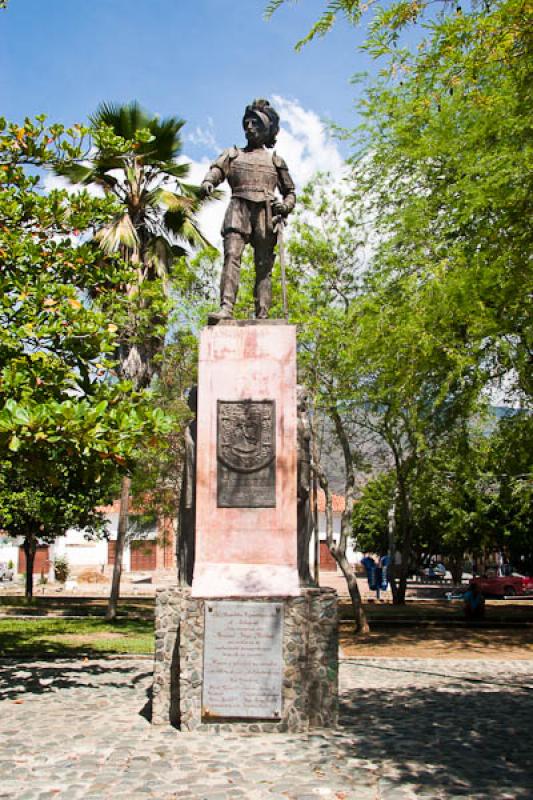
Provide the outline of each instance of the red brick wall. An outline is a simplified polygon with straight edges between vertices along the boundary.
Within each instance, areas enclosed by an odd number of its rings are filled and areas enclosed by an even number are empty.
[[[174,568],[176,564],[175,549],[175,538],[173,522],[170,518],[160,518],[158,525],[157,560],[157,569],[170,569]]]
[[[320,570],[325,571],[336,572],[337,566],[335,560],[332,555],[325,541],[320,541]]]
[[[108,557],[107,562],[110,566],[115,564],[116,544],[116,540],[108,540]]]
[[[155,570],[157,566],[157,544],[155,540],[135,540],[130,543],[131,553],[131,571],[144,571]]]
[[[49,567],[49,548],[45,544],[37,547],[34,561],[33,574],[39,574],[43,573],[47,575]],[[19,549],[18,562],[18,573],[26,573],[26,557],[22,545]]]

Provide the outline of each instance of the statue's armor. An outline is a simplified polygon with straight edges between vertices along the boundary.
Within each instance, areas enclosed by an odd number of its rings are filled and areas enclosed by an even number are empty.
[[[240,150],[235,158],[230,160],[227,179],[232,191],[232,196],[255,202],[263,202],[267,199],[273,198],[275,190],[278,184],[278,173],[273,161],[272,152],[264,149],[259,149],[249,152]]]
[[[295,188],[284,160],[275,153],[265,148],[258,148],[250,151],[233,147],[226,150],[215,160],[204,178],[204,182],[211,182],[215,187],[227,179],[232,191],[232,198],[226,214],[222,231],[223,235],[232,230],[248,237],[251,233],[249,214],[250,209],[246,203],[238,202],[243,200],[253,203],[264,203],[266,208],[266,227],[271,230],[272,224],[270,206],[275,197],[276,188],[280,192],[289,213],[295,206]]]

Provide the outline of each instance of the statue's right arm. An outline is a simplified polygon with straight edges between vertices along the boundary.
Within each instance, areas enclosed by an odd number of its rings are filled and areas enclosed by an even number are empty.
[[[203,179],[201,186],[204,194],[209,195],[213,190],[217,186],[226,179],[231,161],[235,156],[233,152],[236,148],[229,148],[222,153],[211,165]]]

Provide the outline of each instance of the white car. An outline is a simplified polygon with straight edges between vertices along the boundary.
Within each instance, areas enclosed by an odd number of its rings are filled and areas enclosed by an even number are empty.
[[[437,562],[438,563],[433,562],[429,566],[422,569],[420,574],[424,577],[431,578],[435,579],[436,578],[442,579],[447,577],[447,573],[446,568],[443,563]]]

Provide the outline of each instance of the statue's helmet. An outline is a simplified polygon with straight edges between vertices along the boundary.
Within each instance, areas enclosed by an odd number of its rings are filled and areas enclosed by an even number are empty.
[[[262,123],[265,128],[265,146],[270,148],[274,147],[279,130],[279,115],[271,105],[268,100],[262,99],[255,99],[253,103],[247,106],[242,121],[244,126],[245,120],[251,116],[257,117]]]

